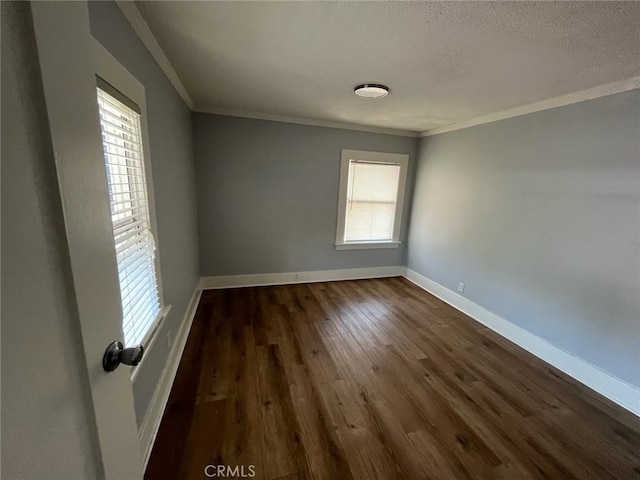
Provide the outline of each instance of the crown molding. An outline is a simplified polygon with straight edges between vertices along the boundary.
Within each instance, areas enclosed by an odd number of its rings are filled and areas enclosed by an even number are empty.
[[[450,132],[475,126],[546,110],[594,99],[640,88],[640,77],[634,77],[632,78],[595,87],[537,102],[477,117],[470,120],[421,132],[419,136],[424,137]]]
[[[417,138],[421,132],[407,130],[397,129],[342,122],[283,115],[232,109],[226,109],[203,107],[197,106],[194,111],[200,113],[219,115],[253,119],[295,124],[360,131]]]
[[[146,22],[135,5],[133,1],[116,0],[116,3],[133,28],[137,35],[151,54],[183,100],[192,111],[194,108],[194,104],[192,99],[166,55]]]
[[[603,85],[509,109],[480,116],[464,121],[420,132],[407,130],[309,118],[240,110],[236,109],[225,109],[203,106],[196,106],[151,30],[132,0],[115,0],[136,33],[189,108],[195,112],[296,124],[369,132],[410,137],[427,137],[511,118],[594,99],[640,88],[640,76]]]
[[[411,137],[418,137],[420,132],[390,128],[371,126],[350,123],[281,115],[232,109],[222,109],[196,106],[172,65],[146,22],[132,0],[114,0],[135,31],[137,35],[151,54],[167,77],[189,108],[195,112],[254,119],[274,121],[286,123],[352,130]]]

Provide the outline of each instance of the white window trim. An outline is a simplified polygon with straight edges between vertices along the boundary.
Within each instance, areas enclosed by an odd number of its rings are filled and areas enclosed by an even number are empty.
[[[159,256],[160,248],[157,226],[151,159],[148,130],[145,88],[131,73],[94,38],[92,46],[95,74],[111,85],[136,104],[140,109],[140,122],[147,192],[151,229],[156,246],[155,264],[156,270],[156,278],[161,310],[156,319],[150,328],[142,343],[147,351],[143,357],[141,364],[136,368],[131,368],[132,380],[136,377],[145,359],[149,357],[148,353],[156,338],[162,323],[169,313],[171,306],[165,304],[163,287]]]
[[[406,185],[409,155],[403,154],[353,150],[343,149],[341,155],[341,162],[337,225],[335,246],[336,250],[369,249],[398,248],[400,244],[400,234],[402,223],[402,216]],[[353,242],[345,242],[346,215],[349,169],[350,160],[359,160],[371,162],[400,165],[399,181],[395,215],[393,237],[391,241],[377,241],[367,242],[363,241]]]

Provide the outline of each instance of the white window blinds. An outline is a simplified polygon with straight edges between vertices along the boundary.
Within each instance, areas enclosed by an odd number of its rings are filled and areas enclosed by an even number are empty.
[[[350,160],[349,167],[345,230],[345,242],[364,241],[392,241],[394,233],[394,224],[400,172],[400,166],[395,164],[369,162]]]
[[[161,308],[158,290],[155,262],[155,243],[151,229],[140,125],[140,115],[134,110],[100,88],[97,89],[101,128],[111,213],[117,260],[122,307],[124,340],[125,345],[131,346],[144,343],[160,316]]]

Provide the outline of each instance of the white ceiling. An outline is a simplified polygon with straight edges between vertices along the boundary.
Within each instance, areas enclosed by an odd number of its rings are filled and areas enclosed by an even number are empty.
[[[640,75],[640,2],[225,2],[187,2],[157,1],[135,3],[194,101],[196,111],[227,111],[286,116],[416,131],[425,131]],[[353,86],[367,82],[388,84],[392,93],[383,100],[362,100],[352,95]]]

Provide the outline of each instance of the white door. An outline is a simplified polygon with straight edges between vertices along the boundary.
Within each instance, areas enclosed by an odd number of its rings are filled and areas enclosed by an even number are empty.
[[[95,429],[106,480],[139,479],[143,476],[129,368],[120,368],[111,373],[104,372],[102,361],[105,350],[113,340],[123,341],[119,288],[97,104],[88,11],[86,2],[32,2],[33,19],[52,141],[61,195],[77,305],[81,325],[83,344],[78,346],[84,350],[93,405]]]

